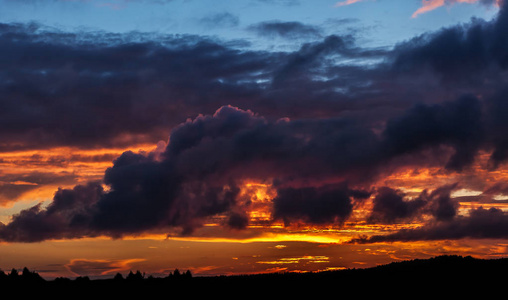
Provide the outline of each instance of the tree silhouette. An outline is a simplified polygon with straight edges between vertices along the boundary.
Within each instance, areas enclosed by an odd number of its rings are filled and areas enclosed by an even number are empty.
[[[124,280],[123,276],[121,275],[123,274],[118,273],[114,276],[114,280],[119,281]]]
[[[138,270],[136,273],[132,273],[134,272],[130,271],[126,278],[128,280],[132,280],[139,281],[144,279],[144,274],[140,274],[142,273]]]
[[[25,268],[22,271],[21,278],[25,281],[44,281],[44,280],[38,273],[29,271],[27,267],[23,267]]]
[[[130,297],[134,291],[146,292],[165,291],[169,287],[186,291],[190,289],[197,292],[205,292],[209,295],[222,293],[232,286],[241,289],[264,293],[270,292],[275,288],[285,292],[294,291],[297,297],[304,290],[336,291],[337,284],[355,290],[362,290],[366,285],[371,286],[370,290],[377,296],[391,285],[396,284],[393,288],[400,292],[422,290],[437,293],[445,289],[456,291],[462,289],[459,283],[470,282],[483,290],[490,286],[502,286],[504,282],[504,277],[497,275],[508,269],[508,258],[492,260],[483,260],[470,257],[450,256],[441,256],[433,258],[393,262],[389,264],[363,269],[349,269],[338,271],[331,271],[300,273],[285,272],[264,274],[200,277],[193,279],[190,271],[182,272],[176,269],[164,278],[145,277],[144,273],[139,271],[134,272],[130,271],[126,279],[119,273],[109,279],[92,280],[86,276],[72,280],[64,278],[56,278],[53,282],[44,280],[36,272],[32,272],[25,268],[21,271],[14,269],[8,275],[0,269],[0,285],[4,291],[8,289],[18,291],[35,287],[44,287],[33,291],[46,291],[53,292],[78,290],[95,294],[105,291],[114,291]],[[33,278],[41,278],[41,281],[34,281]]]
[[[14,268],[13,268],[10,273],[9,276],[9,278],[14,279],[14,278],[18,278],[19,276],[18,271]]]
[[[76,278],[75,281],[75,282],[80,283],[89,283],[91,281],[89,277],[87,276],[80,276]]]
[[[56,283],[63,284],[67,284],[72,281],[71,280],[71,279],[64,277],[58,277],[54,279],[55,284]]]

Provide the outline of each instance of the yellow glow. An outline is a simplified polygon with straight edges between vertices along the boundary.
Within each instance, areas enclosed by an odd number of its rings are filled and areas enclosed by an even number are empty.
[[[341,236],[334,234],[327,235],[323,234],[299,233],[294,234],[290,233],[281,233],[263,232],[260,236],[249,238],[206,237],[171,237],[170,239],[174,240],[215,243],[219,242],[226,243],[244,243],[267,242],[287,242],[296,241],[300,242],[321,243],[327,244],[330,243],[336,244],[348,241],[350,237]]]
[[[247,214],[249,215],[249,223],[253,225],[261,223],[266,223],[266,221],[270,221],[272,218],[271,210],[272,212],[272,201],[276,196],[276,190],[268,183],[251,181],[247,181],[242,184],[240,193],[239,198],[248,200],[250,203],[249,205],[245,205]]]
[[[452,197],[456,197],[473,196],[477,196],[482,194],[482,191],[476,191],[468,189],[458,189],[460,190],[453,191],[450,196]]]
[[[255,263],[262,264],[297,264],[303,261],[311,263],[328,263],[330,258],[326,256],[314,256],[306,255],[308,256],[296,257],[280,258],[280,259],[272,261],[259,261]]]

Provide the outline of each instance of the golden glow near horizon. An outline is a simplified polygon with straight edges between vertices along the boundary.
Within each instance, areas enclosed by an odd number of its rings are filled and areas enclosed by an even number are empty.
[[[92,254],[84,252],[78,257],[69,256],[75,249],[75,245],[87,244],[99,246],[120,243],[149,244],[156,243],[183,244],[206,252],[220,245],[233,249],[267,247],[272,255],[250,255],[247,259],[237,253],[230,256],[231,269],[222,268],[219,262],[207,261],[197,265],[190,260],[182,265],[197,275],[255,273],[285,271],[300,272],[322,270],[336,270],[351,267],[373,266],[382,262],[450,253],[476,253],[481,257],[496,257],[506,255],[508,245],[497,241],[487,245],[470,241],[452,241],[378,244],[374,246],[349,245],[344,243],[355,237],[390,233],[402,229],[419,228],[422,223],[370,224],[365,221],[372,208],[372,197],[354,207],[353,215],[343,224],[310,225],[297,223],[286,226],[281,222],[273,222],[273,200],[278,193],[269,179],[265,181],[247,180],[240,185],[239,201],[249,217],[249,224],[244,231],[228,231],[220,225],[221,216],[216,216],[190,236],[169,235],[164,232],[125,236],[119,241],[104,236],[100,237],[65,240],[49,240],[38,245],[44,249],[41,253],[52,251],[48,246],[57,247],[63,257],[65,252],[69,260],[58,263],[65,267],[53,273],[48,271],[46,276],[80,276],[86,274],[97,276],[109,276],[117,272],[124,273],[136,268],[159,274],[172,269],[170,262],[167,270],[159,270],[164,253],[180,252],[172,247],[148,246],[143,249],[118,249],[118,255],[112,256],[102,252]],[[10,216],[39,202],[50,201],[58,187],[67,188],[92,180],[100,180],[108,167],[112,166],[112,160],[133,146],[128,149],[95,149],[83,150],[67,148],[59,148],[44,150],[7,152],[0,155],[1,176],[0,186],[23,187],[27,190],[13,199],[0,201],[0,222],[8,223]],[[508,178],[507,171],[501,169],[490,173],[482,166],[485,162],[481,157],[471,172],[460,174],[445,173],[439,168],[402,169],[380,179],[375,185],[398,188],[411,199],[417,196],[426,188],[430,189],[460,181],[466,183],[452,193],[452,197],[468,198],[480,196],[485,188],[491,184]],[[460,211],[465,213],[468,209],[482,206],[486,208],[495,207],[508,211],[508,204],[501,202],[480,203],[473,201],[460,201]],[[0,248],[0,267],[11,268],[6,265],[14,254],[7,255]],[[313,251],[305,255],[292,251],[295,243]],[[28,244],[2,243],[3,250],[22,247],[30,248]],[[153,145],[138,145],[133,152],[154,150]],[[467,185],[477,179],[484,180],[483,185]],[[337,250],[347,248],[349,264],[344,263],[345,250]],[[40,177],[47,180],[35,181]],[[507,196],[499,195],[499,200]],[[151,253],[158,253],[156,257]]]
[[[184,237],[174,236],[168,237],[172,239],[193,241],[222,242],[228,241],[233,242],[248,243],[252,242],[299,241],[321,243],[343,243],[355,236],[376,234],[392,232],[405,228],[416,228],[422,225],[417,223],[385,224],[368,224],[364,221],[371,208],[371,199],[366,200],[359,206],[355,207],[350,220],[341,225],[333,225],[311,226],[303,224],[294,224],[286,227],[282,222],[272,222],[272,201],[276,194],[276,190],[272,185],[270,181],[260,182],[250,180],[243,183],[240,189],[239,199],[250,202],[246,211],[249,217],[248,234],[238,234],[230,236],[217,234],[220,230],[220,224],[212,221],[204,225],[209,228],[216,227],[215,233]],[[388,176],[381,182],[393,187],[397,187],[409,195],[419,195],[431,180],[438,181],[442,178],[442,183],[454,182],[448,176],[440,175],[437,169],[428,168],[417,170],[403,170]],[[17,202],[10,202],[10,209],[4,208],[4,213],[0,213],[0,222],[8,222],[8,215],[16,212],[12,204],[26,202],[26,205],[16,205],[19,210],[33,205],[35,199],[47,198],[46,202],[50,200],[56,190],[55,185],[48,185],[43,188],[29,191],[23,194]],[[490,203],[460,202],[460,209],[467,209],[480,206],[507,209],[507,203]],[[125,239],[151,239],[160,240],[168,238],[167,234],[148,233],[130,237],[126,235]],[[93,174],[103,172],[111,163],[92,161],[84,169],[94,169]],[[117,149],[118,153],[112,150],[87,150],[78,153],[81,155],[91,155],[120,154],[126,149]],[[481,191],[463,188],[453,192],[451,197],[475,196],[480,195]],[[15,163],[13,157],[21,158],[18,162],[34,155],[32,151],[22,153],[11,153],[3,164]],[[47,151],[44,161],[50,161],[52,157],[60,157],[70,149],[63,151]],[[90,173],[83,173],[78,181],[91,177]],[[26,184],[23,180],[10,184]],[[254,236],[249,236],[251,232],[255,232]],[[35,183],[27,183],[36,187]],[[497,178],[502,175],[496,174]],[[220,220],[219,216],[214,219]]]
[[[326,256],[312,256],[306,255],[308,256],[298,257],[281,258],[275,261],[259,261],[255,263],[262,264],[297,264],[301,262],[301,261],[305,261],[309,263],[328,263],[330,259],[330,258]]]

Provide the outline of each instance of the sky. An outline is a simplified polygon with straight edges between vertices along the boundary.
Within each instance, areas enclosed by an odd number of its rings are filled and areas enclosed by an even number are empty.
[[[335,270],[375,266],[389,262],[451,254],[488,258],[508,257],[508,137],[508,84],[508,8],[501,0],[348,0],[344,1],[264,0],[0,0],[0,270],[30,268],[46,278],[87,276],[101,279],[138,270],[154,276],[164,276],[176,269],[189,271],[196,276]]]

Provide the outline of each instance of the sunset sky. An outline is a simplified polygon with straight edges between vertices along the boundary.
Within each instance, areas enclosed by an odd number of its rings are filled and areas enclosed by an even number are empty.
[[[508,7],[500,0],[312,0],[0,0],[0,270],[28,267],[46,278],[87,276],[101,278],[136,270],[162,277],[175,269],[190,270],[194,276],[244,274],[289,271],[316,271],[368,267],[395,261],[451,254],[488,258],[508,257]]]

